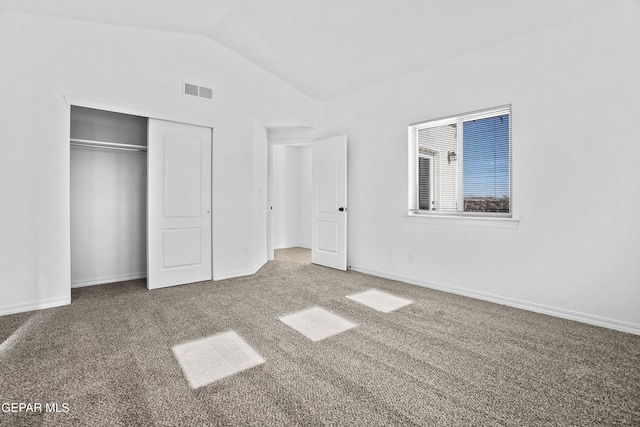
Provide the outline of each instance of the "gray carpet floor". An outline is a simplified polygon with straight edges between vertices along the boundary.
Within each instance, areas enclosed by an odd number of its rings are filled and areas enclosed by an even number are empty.
[[[143,280],[74,289],[70,306],[0,317],[0,403],[15,402],[68,403],[68,412],[15,414],[0,412],[0,425],[123,425],[293,425],[297,426],[490,425],[536,426],[541,425],[640,425],[640,336],[610,330],[352,272],[344,273],[313,265],[277,261],[269,263],[254,276],[147,291]],[[194,391],[190,388],[173,354],[171,346],[230,330],[237,332],[267,362]],[[357,327],[315,343],[279,321],[279,316],[317,305],[356,323]],[[413,301],[409,306],[384,314],[344,297],[373,287]]]

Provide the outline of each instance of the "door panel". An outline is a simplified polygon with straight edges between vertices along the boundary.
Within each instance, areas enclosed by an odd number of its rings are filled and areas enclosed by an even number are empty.
[[[181,229],[177,229],[163,230],[163,261],[162,265],[163,269],[179,267],[193,266],[198,265],[202,262],[200,249],[202,245],[201,238],[201,228],[185,228]]]
[[[148,146],[148,268],[147,287],[151,289],[209,280],[212,280],[211,197],[211,142],[212,132],[210,128],[153,119],[149,119]]]
[[[325,146],[317,149],[317,164],[322,169],[319,169],[317,192],[318,198],[318,213],[327,214],[335,213],[339,207],[338,192],[338,181],[340,177],[338,172],[339,154],[332,146]]]
[[[346,204],[347,196],[347,138],[345,134],[341,136],[315,141],[312,146],[313,201],[312,206],[312,262],[317,264],[342,270],[346,270],[347,236],[347,208]]]
[[[163,204],[165,217],[185,217],[198,218],[201,214],[202,182],[202,168],[201,159],[202,153],[201,140],[190,134],[181,133],[166,135],[164,143],[164,200]]]
[[[339,222],[332,222],[318,221],[318,236],[317,249],[320,251],[336,254],[339,252]]]

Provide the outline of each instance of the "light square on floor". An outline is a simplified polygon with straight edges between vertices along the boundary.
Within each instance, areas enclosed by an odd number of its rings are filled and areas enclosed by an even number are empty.
[[[194,389],[202,387],[221,379],[256,366],[266,361],[256,352],[234,331],[228,331],[219,334],[173,346],[172,350],[190,386]]]
[[[375,309],[382,312],[388,313],[410,304],[413,302],[378,290],[368,290],[368,291],[346,296],[348,298]]]
[[[288,315],[280,317],[279,320],[302,334],[313,341],[318,341],[340,333],[355,327],[355,324],[332,313],[319,307],[313,307]]]

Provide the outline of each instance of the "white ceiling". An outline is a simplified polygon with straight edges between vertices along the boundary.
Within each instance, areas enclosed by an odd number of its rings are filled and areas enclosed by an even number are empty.
[[[442,61],[562,20],[590,9],[612,3],[616,0],[54,0],[0,0],[0,9],[78,20],[194,34],[208,37],[229,48],[318,100],[327,101],[372,85],[410,73]]]

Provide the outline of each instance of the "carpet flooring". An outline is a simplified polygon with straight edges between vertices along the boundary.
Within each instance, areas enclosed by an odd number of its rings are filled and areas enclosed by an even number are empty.
[[[351,271],[345,273],[314,265],[277,261],[268,263],[254,276],[147,291],[144,280],[73,289],[71,306],[0,317],[0,426],[75,425],[91,426],[172,425],[380,426],[555,425],[640,425],[640,336],[633,335],[378,278]],[[264,359],[264,363],[196,389],[190,387],[171,347],[227,331],[235,332]],[[358,325],[337,335],[314,342],[277,319],[282,316],[317,305]],[[381,312],[345,297],[373,288],[414,302],[389,313]],[[12,413],[10,403],[41,403],[43,411]],[[45,404],[57,403],[58,412],[46,412]]]
[[[311,263],[311,250],[306,248],[298,247],[289,247],[291,248],[277,249],[274,250],[274,259],[277,261],[285,261],[302,263],[309,264]]]

